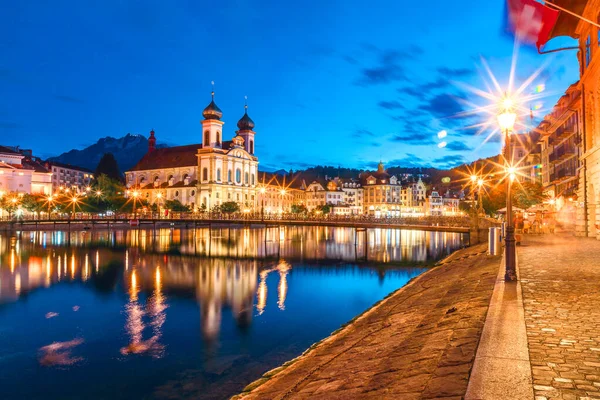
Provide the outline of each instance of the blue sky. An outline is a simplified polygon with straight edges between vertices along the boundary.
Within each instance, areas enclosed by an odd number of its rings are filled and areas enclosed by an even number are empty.
[[[381,1],[281,1],[245,0],[213,2],[199,1],[107,1],[14,2],[3,8],[0,29],[0,144],[32,148],[37,155],[48,156],[86,146],[105,136],[119,137],[129,132],[147,135],[154,127],[158,140],[173,145],[201,142],[200,114],[210,100],[211,80],[215,81],[216,101],[224,114],[224,139],[233,137],[237,120],[243,115],[244,96],[248,95],[249,113],[256,124],[256,152],[263,168],[298,168],[319,164],[369,168],[381,159],[389,165],[428,165],[446,167],[498,153],[500,145],[496,140],[481,146],[484,137],[459,128],[471,122],[449,117],[466,108],[456,98],[476,99],[453,82],[464,82],[483,89],[481,58],[485,58],[501,84],[507,83],[513,49],[512,39],[502,34],[504,2],[478,0],[411,2],[403,0]],[[546,63],[535,85],[545,83],[547,96],[538,118],[578,76],[575,51],[540,56],[532,49],[520,49],[517,67],[517,80],[521,80]],[[436,133],[444,128],[448,133],[446,149],[438,149]],[[573,45],[573,40],[557,38],[547,46]]]

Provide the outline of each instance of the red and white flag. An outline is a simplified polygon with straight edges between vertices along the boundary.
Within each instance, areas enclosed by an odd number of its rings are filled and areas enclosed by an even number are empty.
[[[534,0],[507,0],[508,22],[509,29],[523,42],[536,45],[539,51],[541,47],[545,45],[556,22],[560,12]]]

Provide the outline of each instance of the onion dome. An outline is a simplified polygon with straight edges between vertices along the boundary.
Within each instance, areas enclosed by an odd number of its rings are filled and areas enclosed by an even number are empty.
[[[245,105],[245,113],[242,118],[238,121],[237,126],[240,131],[246,131],[253,130],[253,129],[255,125],[252,119],[248,116],[247,111],[247,105]]]
[[[212,95],[212,99],[210,104],[204,109],[202,114],[205,119],[208,120],[220,120],[222,116],[222,112],[219,107],[215,104],[214,99],[214,91],[210,94]]]

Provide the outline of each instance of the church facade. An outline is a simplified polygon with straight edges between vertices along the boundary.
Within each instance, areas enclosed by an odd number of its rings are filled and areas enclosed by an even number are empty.
[[[150,132],[148,153],[130,170],[125,172],[127,188],[152,204],[160,204],[167,200],[178,200],[183,204],[191,206],[193,210],[210,210],[224,202],[233,201],[237,202],[243,210],[256,211],[257,201],[258,169],[258,159],[254,153],[255,147],[254,123],[248,115],[246,105],[244,114],[237,124],[238,129],[231,141],[223,141],[223,129],[222,112],[215,103],[213,91],[211,103],[204,109],[200,135],[202,143],[165,148],[156,148],[155,131]]]

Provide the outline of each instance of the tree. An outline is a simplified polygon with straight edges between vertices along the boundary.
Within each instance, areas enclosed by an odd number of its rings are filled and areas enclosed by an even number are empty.
[[[44,205],[45,199],[43,195],[35,194],[24,194],[21,198],[20,205],[21,203],[21,207],[31,213],[38,213],[44,209]]]
[[[97,178],[103,174],[112,179],[117,181],[122,182],[123,178],[119,169],[118,164],[112,153],[105,153],[99,162],[93,177]]]
[[[515,182],[512,186],[512,196],[513,206],[520,208],[525,210],[535,205],[542,203],[547,197],[543,192],[543,188],[540,183],[522,182]],[[484,209],[488,214],[494,214],[500,209],[504,208],[506,205],[506,200],[507,196],[506,191],[506,184],[504,182],[490,189],[489,188],[482,200]]]
[[[164,208],[168,209],[174,212],[188,212],[190,211],[190,207],[181,203],[179,200],[175,199],[176,200],[166,200],[164,203]]]
[[[530,182],[524,182],[518,186],[518,188],[515,192],[515,205],[520,208],[527,209],[538,204],[542,204],[541,203],[548,198],[544,193],[542,184],[537,182],[534,183]]]
[[[306,205],[302,204],[297,205],[295,204],[291,206],[291,212],[295,214],[304,214],[308,213],[308,209],[307,209]]]
[[[240,211],[240,207],[238,203],[234,201],[228,201],[221,204],[221,212],[231,214],[229,213],[234,213]]]
[[[329,214],[331,211],[331,207],[329,204],[325,204],[325,205],[318,206],[317,205],[316,210],[319,211],[324,214]]]

